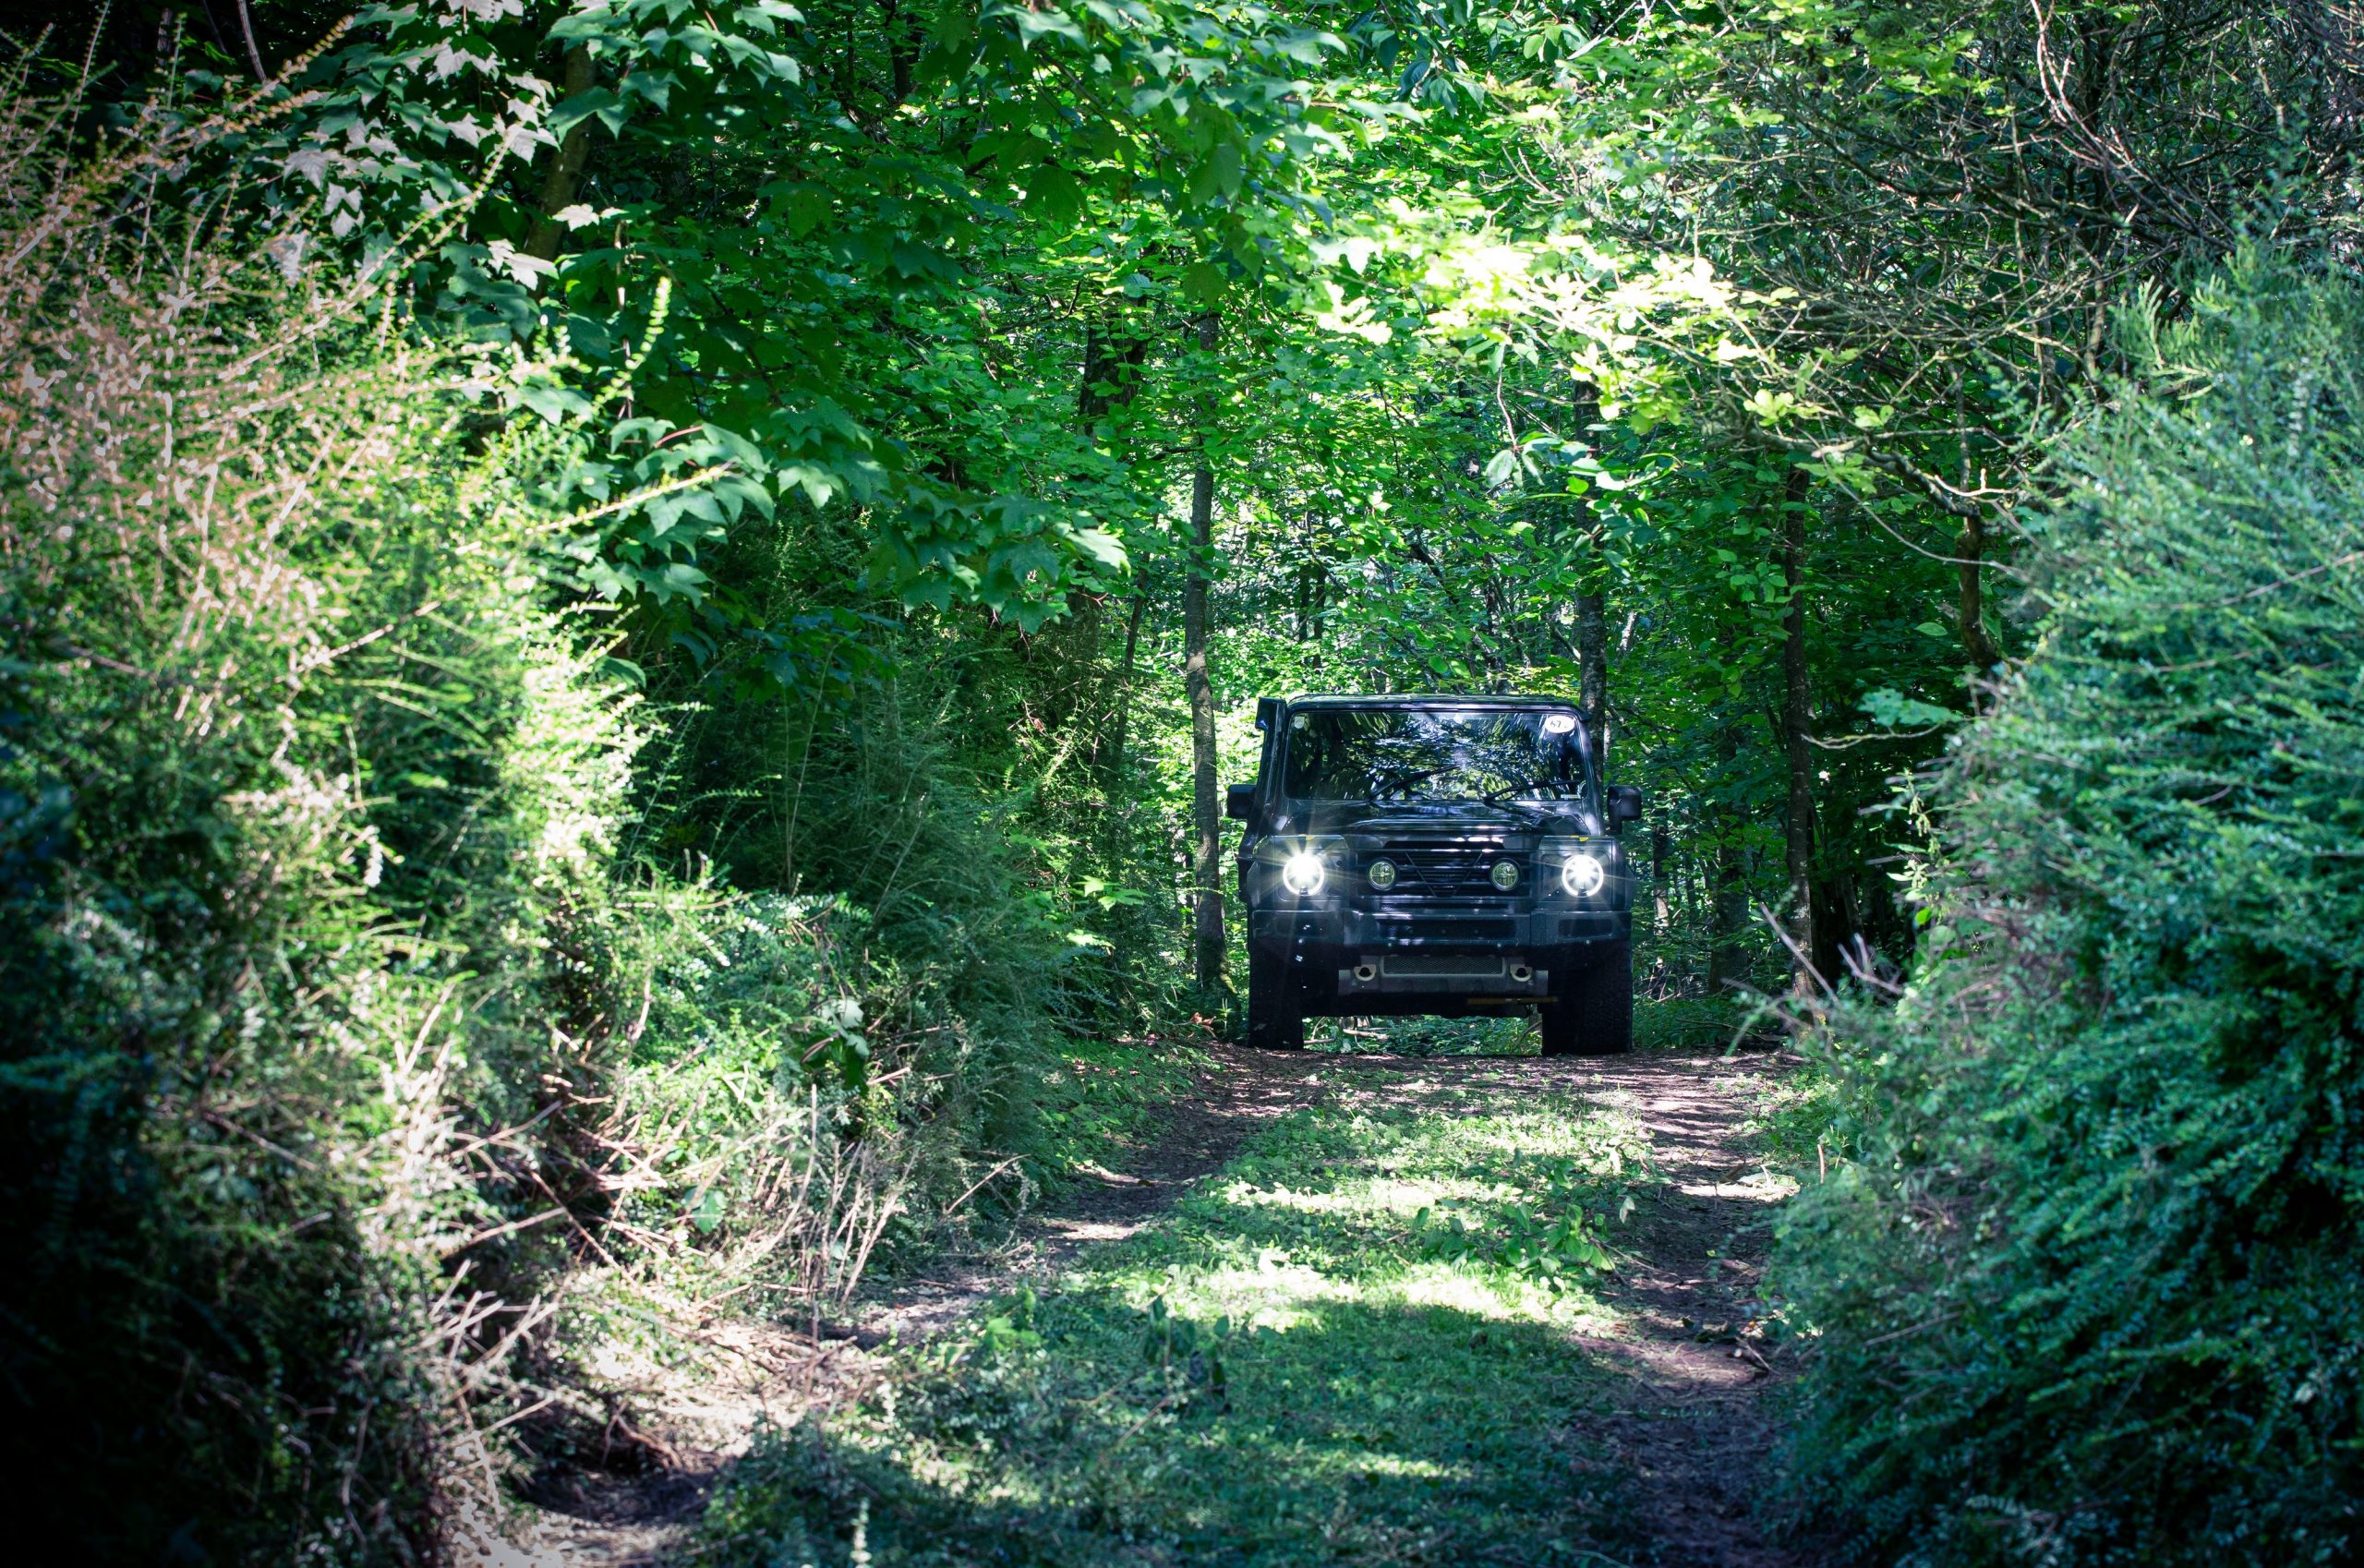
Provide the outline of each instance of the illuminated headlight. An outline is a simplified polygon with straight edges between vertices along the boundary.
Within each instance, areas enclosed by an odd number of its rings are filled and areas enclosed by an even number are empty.
[[[1606,869],[1599,859],[1590,853],[1579,851],[1567,856],[1562,862],[1560,875],[1561,885],[1565,892],[1575,897],[1589,897],[1597,893],[1604,887],[1607,877]]]
[[[1284,887],[1291,893],[1299,897],[1309,897],[1321,891],[1325,879],[1325,868],[1321,858],[1309,850],[1301,850],[1290,855],[1283,863],[1281,878]]]
[[[1495,862],[1490,873],[1490,881],[1499,890],[1509,892],[1518,886],[1520,879],[1520,869],[1514,862],[1506,859]]]
[[[1264,875],[1278,883],[1279,891],[1295,899],[1310,899],[1326,892],[1333,872],[1342,867],[1346,849],[1345,839],[1334,836],[1311,837],[1277,836],[1264,839],[1255,850],[1255,858]]]

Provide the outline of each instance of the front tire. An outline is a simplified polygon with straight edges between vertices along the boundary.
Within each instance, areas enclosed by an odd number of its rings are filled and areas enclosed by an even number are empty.
[[[1605,948],[1575,978],[1570,995],[1545,1004],[1540,1010],[1542,1054],[1547,1056],[1622,1055],[1633,1049],[1632,955],[1630,942],[1620,942]]]
[[[1305,1042],[1304,1024],[1299,1000],[1289,975],[1287,960],[1284,955],[1260,953],[1252,947],[1249,952],[1246,1043],[1251,1048],[1279,1050],[1303,1049]]]

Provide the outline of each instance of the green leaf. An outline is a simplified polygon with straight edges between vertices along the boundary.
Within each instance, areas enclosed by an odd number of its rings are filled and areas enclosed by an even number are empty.
[[[545,123],[551,133],[561,138],[585,120],[597,117],[612,135],[621,132],[625,123],[622,102],[615,91],[606,87],[595,87],[565,100],[551,109]]]

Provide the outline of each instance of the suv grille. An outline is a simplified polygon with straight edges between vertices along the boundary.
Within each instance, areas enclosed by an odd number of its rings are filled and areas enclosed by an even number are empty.
[[[1390,842],[1381,852],[1399,868],[1399,878],[1392,892],[1399,896],[1500,898],[1502,893],[1490,881],[1490,867],[1505,854],[1501,844],[1449,844]]]

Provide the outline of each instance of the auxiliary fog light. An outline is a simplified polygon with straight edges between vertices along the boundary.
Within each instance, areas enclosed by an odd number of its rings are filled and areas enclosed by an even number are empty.
[[[1321,891],[1325,882],[1325,869],[1320,857],[1309,850],[1300,850],[1288,857],[1282,867],[1281,877],[1285,888],[1292,894],[1301,898],[1313,896]]]
[[[1591,854],[1579,852],[1568,856],[1561,865],[1561,884],[1566,892],[1576,897],[1588,897],[1598,892],[1606,883],[1606,871],[1601,862]]]
[[[1508,892],[1515,888],[1520,882],[1520,869],[1514,862],[1506,859],[1495,862],[1489,876],[1493,885],[1502,891]]]
[[[1383,892],[1392,888],[1397,882],[1399,874],[1397,866],[1390,860],[1381,858],[1372,861],[1367,871],[1367,879],[1374,889]]]

